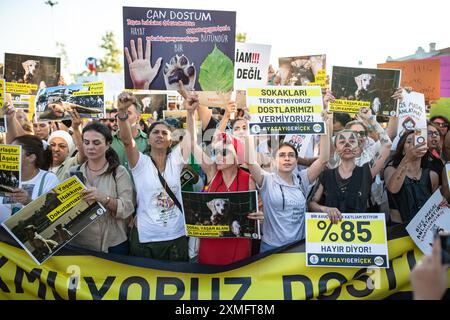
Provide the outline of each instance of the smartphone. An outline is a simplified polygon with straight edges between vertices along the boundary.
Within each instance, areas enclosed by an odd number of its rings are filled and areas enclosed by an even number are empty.
[[[427,128],[416,128],[415,130],[414,141],[414,145],[417,145],[425,143],[426,146],[427,142]]]
[[[445,233],[447,234],[441,234],[440,236],[441,244],[441,248],[442,264],[445,265],[445,264],[450,265],[450,233]]]

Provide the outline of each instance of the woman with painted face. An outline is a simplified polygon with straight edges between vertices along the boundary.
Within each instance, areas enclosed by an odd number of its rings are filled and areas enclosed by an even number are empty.
[[[247,137],[246,157],[252,177],[255,181],[261,194],[264,210],[263,236],[260,251],[264,252],[304,239],[305,235],[305,223],[306,199],[314,182],[322,171],[329,159],[329,136],[332,126],[332,119],[325,114],[324,119],[327,123],[327,135],[320,136],[320,145],[319,158],[313,162],[309,168],[299,171],[297,169],[298,154],[296,148],[288,143],[282,143],[274,153],[274,171],[269,173],[263,170],[257,162],[253,138]]]
[[[389,197],[390,215],[392,222],[408,224],[439,186],[439,179],[438,174],[428,168],[428,164],[429,152],[426,143],[417,144],[415,140],[415,131],[405,131],[399,140],[396,152],[384,170],[384,175]]]
[[[317,189],[309,205],[309,209],[314,212],[320,212],[327,213],[330,219],[334,223],[338,223],[342,218],[341,213],[355,213],[366,212],[373,179],[382,169],[390,151],[390,143],[384,143],[380,151],[370,163],[366,163],[362,166],[357,166],[356,162],[356,158],[360,152],[360,140],[357,133],[352,130],[345,129],[337,134],[334,141],[334,145],[336,152],[340,158],[340,162],[337,168],[325,170],[320,177]]]
[[[228,134],[221,132],[216,133],[211,144],[212,150],[212,159],[207,155],[203,151],[197,143],[197,136],[194,127],[191,127],[189,133],[191,140],[192,152],[203,170],[207,176],[208,185],[204,189],[205,192],[233,192],[255,190],[255,183],[251,178],[249,173],[244,170],[238,165],[244,163],[244,146],[241,140]],[[201,238],[199,246],[198,262],[204,264],[221,265],[225,265],[242,260],[250,256],[251,252],[251,239],[247,238]],[[251,213],[246,217],[250,219],[263,219],[262,213]],[[185,98],[185,104],[189,101]]]
[[[180,261],[188,261],[188,245],[186,234],[185,221],[182,208],[181,187],[180,177],[182,170],[188,159],[190,153],[189,144],[189,139],[185,139],[171,150],[171,130],[165,122],[155,122],[150,126],[148,134],[148,142],[150,149],[149,155],[145,155],[139,151],[133,138],[130,124],[127,120],[128,116],[127,109],[131,106],[136,107],[136,97],[131,93],[124,92],[118,96],[118,121],[122,140],[137,192],[137,205],[135,225],[131,231],[130,248],[131,255],[163,260]],[[187,124],[188,128],[194,125],[192,106],[198,105],[198,97],[194,95],[188,97],[189,102],[186,109],[188,109]]]
[[[92,122],[83,129],[83,148],[88,160],[80,165],[72,167],[66,176],[75,175],[82,179],[87,188],[82,193],[83,200],[100,202],[108,211],[97,219],[73,240],[71,244],[97,251],[126,255],[130,252],[127,237],[127,230],[134,207],[134,198],[131,178],[125,168],[119,164],[119,158],[111,147],[112,141],[112,136],[108,127],[99,122]]]

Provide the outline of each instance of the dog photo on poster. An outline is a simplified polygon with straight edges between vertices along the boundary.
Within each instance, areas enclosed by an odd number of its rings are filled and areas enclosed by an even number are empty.
[[[55,86],[58,85],[61,69],[61,59],[56,57],[51,57],[17,54],[9,53],[5,53],[4,77],[7,82],[19,83],[36,85],[36,91],[29,94],[35,94],[38,88]]]
[[[332,95],[337,99],[333,102],[330,102],[329,106],[331,111],[357,113],[361,107],[371,108],[373,114],[387,116],[395,116],[397,109],[397,101],[391,97],[400,85],[401,70],[391,69],[379,69],[357,68],[333,66],[332,73],[332,82],[331,87]]]
[[[247,215],[257,211],[257,191],[249,191],[247,192],[230,192],[224,193],[216,192],[212,193],[202,192],[183,192],[183,206],[185,215],[187,232],[188,236],[216,238],[229,238],[242,237],[260,239],[260,230],[259,221],[247,218]]]
[[[188,90],[205,91],[229,91],[233,90],[236,17],[236,12],[183,9],[123,7],[124,53],[124,63],[125,89],[177,90],[180,79]]]

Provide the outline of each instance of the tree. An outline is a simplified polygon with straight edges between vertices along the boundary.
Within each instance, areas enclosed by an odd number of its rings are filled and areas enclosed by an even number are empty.
[[[236,41],[239,42],[246,42],[246,40],[247,34],[245,33],[237,33],[236,36]]]
[[[122,66],[119,58],[121,54],[121,50],[118,48],[113,31],[107,31],[105,35],[102,38],[102,44],[99,46],[106,51],[105,56],[98,61],[97,72],[112,72],[117,73],[122,71]]]

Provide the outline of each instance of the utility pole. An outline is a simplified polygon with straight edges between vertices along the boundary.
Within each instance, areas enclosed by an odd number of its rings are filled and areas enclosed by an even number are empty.
[[[56,1],[47,0],[45,3],[45,4],[50,6],[51,10],[51,23],[52,35],[52,39],[54,48],[54,52],[56,49],[56,45],[54,25],[54,20],[53,7],[59,3]]]

